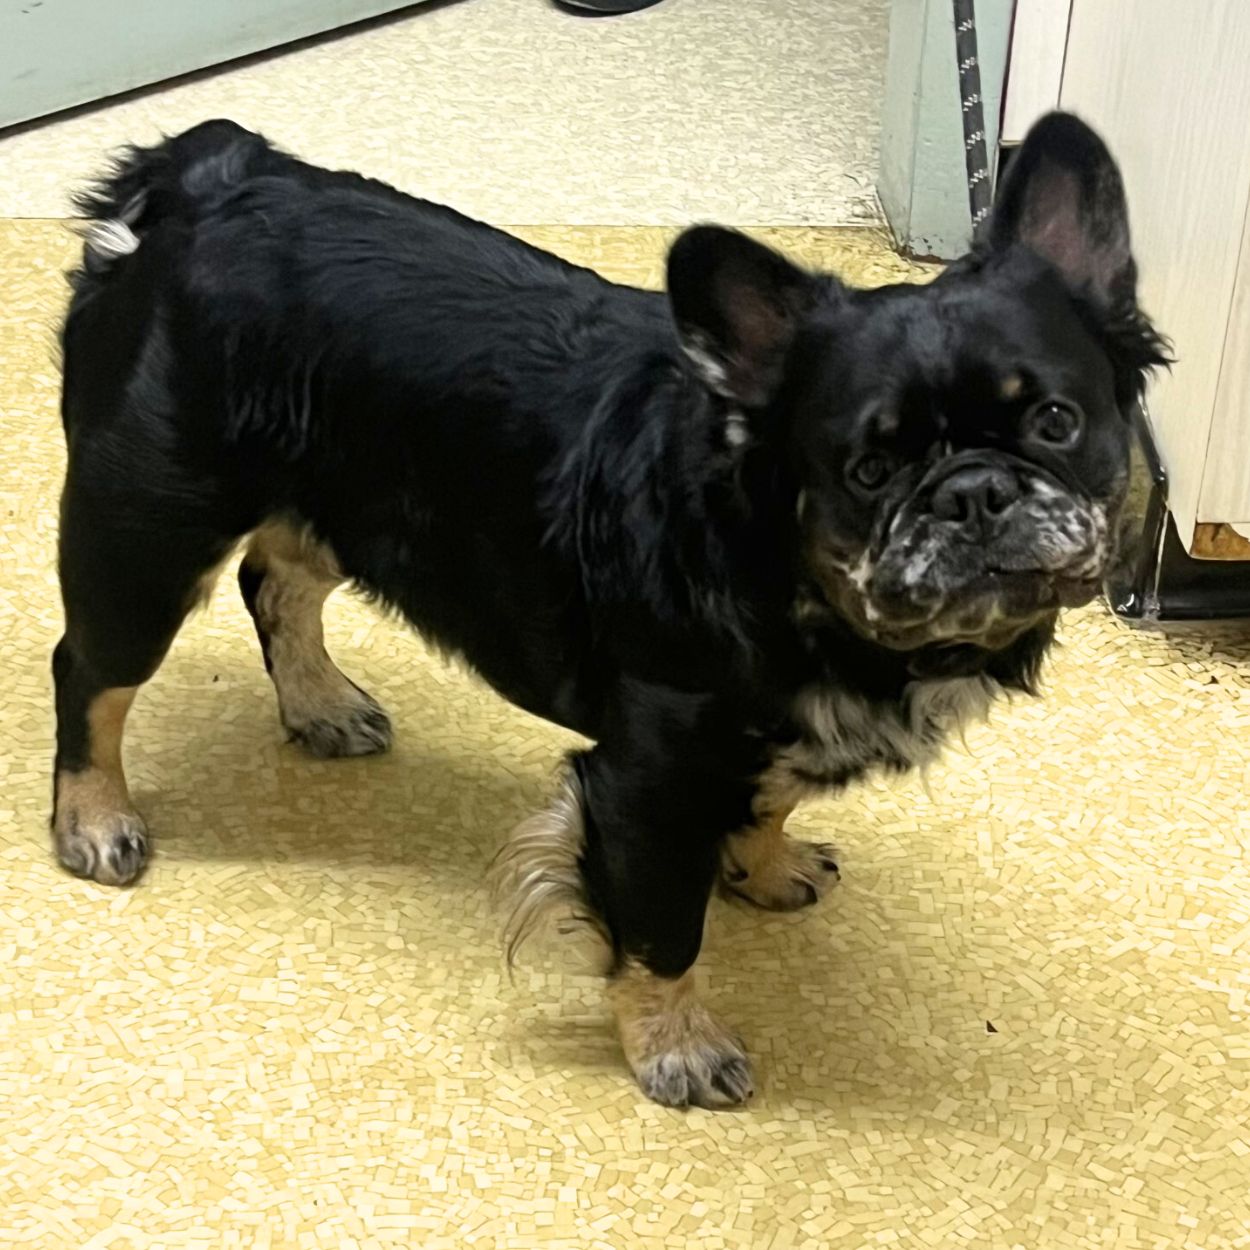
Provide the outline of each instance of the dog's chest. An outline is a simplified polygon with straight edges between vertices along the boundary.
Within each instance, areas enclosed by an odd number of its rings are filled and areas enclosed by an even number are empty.
[[[795,801],[813,790],[839,788],[874,768],[902,771],[932,763],[952,735],[960,735],[968,724],[984,719],[1001,687],[989,677],[976,676],[910,683],[898,701],[878,702],[842,690],[815,686],[800,693],[793,713],[799,736],[777,749],[763,783],[786,801]]]

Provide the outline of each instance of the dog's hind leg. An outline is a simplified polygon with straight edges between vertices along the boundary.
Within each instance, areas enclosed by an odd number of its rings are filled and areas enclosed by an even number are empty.
[[[139,686],[154,674],[187,613],[200,601],[237,539],[205,523],[180,517],[174,493],[146,492],[97,464],[77,464],[73,453],[60,513],[59,566],[66,625],[53,657],[57,728],[52,832],[57,859],[68,871],[107,884],[124,885],[137,877],[147,861],[148,845],[145,825],[130,800],[122,765],[122,740],[126,716]]]
[[[274,519],[255,531],[239,568],[240,591],[256,626],[266,667],[276,688],[281,720],[291,738],[317,757],[366,755],[384,751],[390,746],[392,733],[389,718],[375,700],[344,675],[331,660],[324,645],[322,610],[326,597],[344,578],[331,552],[297,524]]]

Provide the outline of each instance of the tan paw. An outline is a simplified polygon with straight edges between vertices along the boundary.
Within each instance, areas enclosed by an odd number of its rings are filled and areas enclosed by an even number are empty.
[[[835,848],[829,844],[817,844],[795,839],[787,835],[763,839],[754,833],[730,836],[721,857],[725,888],[731,893],[767,910],[792,911],[814,904],[840,880]]]
[[[680,1108],[695,1106],[711,1109],[721,1109],[741,1105],[750,1099],[754,1091],[752,1067],[740,1041],[726,1033],[717,1041],[681,1046],[645,1056],[632,1066],[640,1087],[649,1099],[663,1105]]]
[[[371,696],[344,679],[337,698],[327,700],[319,705],[299,705],[297,711],[283,710],[283,720],[290,739],[318,758],[353,757],[387,752],[392,742],[392,727],[388,715]]]
[[[752,1069],[741,1040],[717,1020],[696,997],[691,971],[676,979],[659,978],[634,962],[619,973],[609,988],[626,1056],[643,1092],[655,1102],[672,1107],[698,1106],[713,1109],[741,1105],[754,1093]]]
[[[109,885],[126,885],[135,880],[144,869],[149,854],[146,825],[113,780],[94,768],[77,775],[63,775],[59,782],[55,817],[53,823],[53,840],[58,861],[69,873]]]

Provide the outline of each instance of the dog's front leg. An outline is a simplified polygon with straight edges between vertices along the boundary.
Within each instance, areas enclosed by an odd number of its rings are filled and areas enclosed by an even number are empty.
[[[574,756],[563,790],[550,809],[519,826],[495,861],[496,894],[505,908],[509,957],[546,920],[565,931],[569,921],[587,921],[608,946],[609,992],[626,1056],[645,1094],[664,1105],[718,1107],[740,1104],[753,1093],[751,1069],[741,1041],[702,1004],[695,989],[694,968],[701,947],[706,907],[719,871],[724,838],[749,822],[759,760],[757,741],[739,730],[733,714],[707,698],[636,683],[623,684],[618,704],[595,748]]]
[[[741,1040],[703,1005],[696,988],[694,967],[701,947],[707,903],[719,872],[721,845],[728,830],[740,827],[742,812],[750,809],[750,766],[737,756],[745,748],[702,701],[649,688],[624,713],[623,724],[575,763],[583,801],[585,836],[582,864],[591,902],[603,918],[615,951],[609,991],[627,1061],[647,1096],[664,1105],[718,1107],[740,1104],[753,1093],[752,1070]]]
[[[674,977],[656,972],[647,965],[645,956],[629,957],[612,979],[610,993],[624,1052],[643,1092],[655,1102],[676,1107],[695,1105],[714,1109],[738,1105],[750,1098],[754,1090],[751,1064],[741,1039],[703,1005],[696,990],[693,967]]]

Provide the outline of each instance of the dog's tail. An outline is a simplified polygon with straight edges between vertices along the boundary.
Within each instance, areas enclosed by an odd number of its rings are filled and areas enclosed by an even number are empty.
[[[150,147],[131,146],[122,150],[104,175],[72,198],[75,208],[90,224],[85,232],[83,273],[98,277],[118,259],[137,250],[145,233],[170,217],[191,220],[212,207],[245,180],[280,164],[283,157],[267,140],[227,119],[206,121],[181,134]]]

